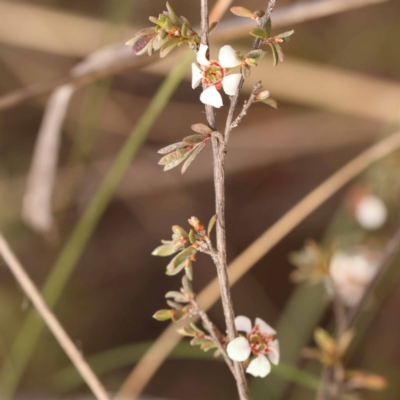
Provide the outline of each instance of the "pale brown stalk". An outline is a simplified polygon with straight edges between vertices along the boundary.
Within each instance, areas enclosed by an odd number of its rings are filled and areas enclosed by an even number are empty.
[[[5,262],[24,292],[57,340],[95,396],[97,400],[108,400],[110,399],[105,389],[83,357],[81,353],[76,347],[55,316],[45,302],[40,293],[25,271],[23,267],[15,255],[2,235],[0,233],[0,253]]]
[[[235,316],[231,294],[230,285],[227,269],[226,244],[225,213],[225,169],[224,165],[225,153],[225,146],[226,142],[221,142],[215,134],[212,138],[214,182],[217,221],[216,224],[216,240],[218,256],[218,262],[215,262],[221,295],[221,299],[229,342],[236,338],[237,334],[235,326]],[[234,362],[234,367],[236,380],[239,396],[241,400],[250,400],[250,395],[248,385],[242,363]],[[201,43],[205,45],[209,46],[209,19],[208,0],[201,0],[201,27],[202,31],[201,38]],[[206,105],[205,108],[207,121],[209,125],[213,130],[217,131],[214,111],[213,107]]]

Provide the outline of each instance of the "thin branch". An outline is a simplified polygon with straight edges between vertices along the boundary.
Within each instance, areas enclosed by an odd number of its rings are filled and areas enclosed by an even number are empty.
[[[232,122],[234,117],[234,113],[239,99],[239,95],[245,80],[243,76],[242,76],[235,95],[231,98],[229,111],[228,112],[228,116],[226,122],[224,135],[225,139],[225,143],[227,144],[229,139],[230,133],[232,129]],[[263,29],[267,22],[270,17],[276,2],[276,0],[270,0],[268,4],[267,8],[263,17],[257,20],[257,24],[259,28]],[[262,39],[256,38],[253,43],[252,50],[259,50],[262,44]]]
[[[67,334],[57,319],[48,307],[39,292],[10,248],[4,237],[0,233],[0,254],[26,295],[30,300],[44,321],[74,365],[95,396],[99,400],[108,400],[110,399],[105,389],[72,341]]]
[[[229,368],[235,379],[236,379],[236,374],[233,363],[230,359],[225,348],[220,341],[215,331],[214,325],[209,318],[206,312],[201,309],[196,300],[192,299],[191,303],[195,308],[196,313],[197,313],[209,332],[211,336],[212,341],[214,342]]]
[[[216,264],[217,273],[221,294],[221,299],[227,330],[228,338],[231,342],[237,335],[235,327],[235,317],[231,295],[229,278],[227,271],[225,216],[225,171],[224,164],[225,152],[220,150],[225,148],[225,140],[222,144],[214,134],[212,138],[214,179],[216,210],[217,219],[216,228],[216,234],[218,257],[218,262]],[[241,400],[250,400],[249,390],[242,363],[234,362],[235,376],[239,395]],[[201,27],[202,31],[201,38],[201,43],[209,47],[209,19],[208,0],[201,0]],[[210,127],[217,132],[214,110],[212,106],[206,105],[205,109],[207,121]],[[203,90],[206,88],[203,83]]]
[[[400,148],[400,130],[383,139],[366,150],[352,160],[327,179],[284,214],[273,226],[269,228],[239,255],[231,263],[228,269],[231,285],[237,282],[263,257],[314,211],[362,172],[376,162],[387,156]],[[158,370],[182,337],[176,333],[176,324],[170,324],[158,338],[137,365],[130,375],[130,379],[136,378],[135,393],[139,394]],[[197,296],[197,300],[201,308],[205,311],[209,310],[220,298],[219,284],[217,279],[213,279]]]
[[[258,82],[254,87],[250,96],[248,100],[246,101],[245,102],[241,112],[240,113],[237,117],[232,123],[230,129],[231,130],[239,125],[242,119],[247,113],[248,110],[251,106],[255,100],[256,97],[259,93],[262,87],[261,82]]]

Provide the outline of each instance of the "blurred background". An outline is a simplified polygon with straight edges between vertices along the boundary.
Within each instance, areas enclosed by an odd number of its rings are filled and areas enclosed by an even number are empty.
[[[105,77],[100,72],[69,86],[68,81],[82,73],[115,61],[113,52],[107,52],[87,65],[81,62],[98,49],[124,43],[166,8],[164,0],[0,0],[0,228],[37,286],[42,287],[52,270],[61,264],[61,272],[47,294],[57,303],[56,315],[111,392],[117,390],[143,353],[168,325],[150,318],[156,310],[164,307],[164,292],[178,289],[180,277],[165,277],[166,260],[150,255],[161,239],[169,239],[174,223],[187,228],[187,219],[194,214],[205,222],[215,213],[210,144],[203,151],[183,177],[178,169],[164,173],[158,164],[157,150],[190,134],[191,124],[205,122],[204,107],[198,102],[200,92],[191,90],[189,70],[143,141],[109,202],[93,208],[107,207],[98,222],[81,229],[70,244],[72,234],[123,144],[145,111],[166,75],[183,55],[181,48],[160,62],[158,55],[135,57],[127,49],[117,52],[122,61]],[[348,0],[325,16],[313,16],[314,6],[335,1],[277,0],[276,13],[280,25],[273,34],[295,28],[295,35],[285,47],[286,61],[274,68],[269,53],[247,81],[241,102],[259,79],[279,103],[278,110],[257,103],[231,136],[226,164],[228,259],[233,260],[298,201],[371,144],[398,130],[400,111],[400,2],[396,0],[377,2]],[[301,248],[308,237],[320,242],[336,238],[344,247],[367,241],[379,249],[400,222],[398,210],[400,153],[396,153],[372,167],[355,184],[382,198],[389,210],[390,220],[376,232],[364,232],[356,222],[346,201],[351,185],[334,195],[299,225],[248,271],[232,290],[236,313],[264,319],[274,326],[284,326],[281,345],[285,363],[319,374],[319,364],[301,361],[299,350],[310,343],[313,330],[319,323],[329,327],[331,316],[320,286],[297,289],[288,278],[294,267],[288,262],[288,254]],[[48,330],[44,329],[23,370],[14,369],[13,356],[18,364],[29,353],[27,341],[38,333],[27,331],[25,320],[31,307],[9,271],[3,265],[0,271],[0,344],[1,384],[6,391],[14,386],[16,399],[79,398],[90,392],[69,368],[70,363]],[[390,384],[384,392],[367,394],[362,398],[396,400],[400,398],[400,296],[400,283],[394,261],[376,296],[367,318],[360,322],[359,335],[347,361],[349,366],[371,370],[384,376]],[[150,399],[236,399],[235,386],[224,364],[210,359],[196,360],[196,354],[186,346],[164,363],[143,392]],[[314,399],[316,391],[272,373],[263,383],[254,383],[254,399]],[[227,42],[237,49],[250,49],[252,40],[238,24],[244,22],[228,12],[215,32],[216,49]],[[54,219],[46,220],[39,203],[31,202],[25,191],[39,182],[52,183],[51,165],[56,166],[54,195],[50,204]],[[195,265],[195,290],[199,292],[216,274],[210,259],[200,255]],[[199,1],[171,0],[171,5],[195,25],[199,23]],[[32,161],[39,130],[45,139],[36,162],[36,175],[32,170]],[[224,325],[220,304],[210,309],[210,317],[221,329]],[[255,11],[266,6],[263,0],[232,1]],[[303,21],[288,18],[293,10],[303,10]],[[62,92],[48,97],[60,84],[67,84]],[[219,125],[226,117],[227,108],[218,112]],[[43,123],[45,112],[51,116]],[[355,4],[350,10],[344,3]]]

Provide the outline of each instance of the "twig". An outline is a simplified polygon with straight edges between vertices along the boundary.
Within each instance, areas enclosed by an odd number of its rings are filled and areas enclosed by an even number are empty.
[[[235,95],[231,98],[229,111],[228,112],[228,116],[226,122],[224,135],[225,139],[225,143],[227,144],[229,139],[230,133],[232,129],[232,122],[234,117],[234,113],[238,102],[240,92],[244,83],[244,77],[242,76]],[[257,20],[257,24],[259,28],[264,28],[267,22],[270,17],[276,2],[276,0],[270,0],[268,4],[267,8],[263,17]],[[256,38],[253,43],[252,50],[256,50],[260,48],[262,44],[262,39]]]
[[[247,114],[248,109],[250,108],[254,101],[256,97],[259,93],[262,87],[261,82],[258,82],[254,87],[252,92],[249,98],[244,104],[243,108],[241,112],[238,116],[232,123],[230,129],[231,130],[237,127],[241,121],[243,117]]]
[[[215,263],[220,287],[222,305],[227,329],[228,339],[231,341],[236,338],[237,334],[235,326],[235,317],[231,295],[229,278],[227,271],[226,242],[225,219],[225,170],[224,163],[226,142],[220,143],[217,137],[212,135],[213,160],[214,182],[217,220],[216,225],[216,235],[218,258],[219,262]],[[242,363],[234,362],[235,376],[239,395],[241,400],[250,400],[249,390]],[[202,31],[201,38],[201,43],[209,47],[209,21],[208,0],[201,0],[201,27]],[[207,121],[210,127],[217,132],[214,110],[212,106],[206,105],[205,109]],[[203,90],[205,89],[203,83]]]
[[[61,346],[98,400],[109,400],[109,397],[105,389],[84,359],[57,319],[48,307],[39,292],[10,248],[4,237],[0,233],[0,253],[2,257],[17,281],[40,315]]]
[[[230,359],[224,346],[223,346],[216,333],[213,324],[209,318],[206,312],[201,309],[196,300],[192,299],[191,303],[195,308],[196,313],[197,313],[203,322],[209,332],[211,336],[212,341],[214,342],[225,361],[232,373],[236,380],[236,373],[234,368],[233,363]]]
[[[228,269],[231,286],[237,282],[264,256],[279,242],[315,210],[363,171],[376,162],[400,148],[400,130],[373,145],[351,161],[323,182],[294,206],[277,221],[273,226],[269,228],[249,246],[230,264]],[[151,379],[182,337],[176,333],[176,324],[170,324],[158,338],[137,365],[130,375],[130,379],[136,377],[135,393],[139,394]],[[220,296],[218,280],[214,279],[197,295],[197,300],[201,308],[205,311],[209,310],[218,300]]]

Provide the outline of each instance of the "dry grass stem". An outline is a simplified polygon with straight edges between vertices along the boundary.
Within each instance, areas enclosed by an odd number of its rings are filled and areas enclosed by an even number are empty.
[[[0,253],[6,264],[26,295],[32,303],[43,320],[55,337],[78,371],[97,399],[98,400],[109,400],[109,397],[105,389],[84,359],[82,355],[65,331],[57,319],[48,307],[38,290],[27,274],[17,258],[12,251],[3,236],[0,233]]]

